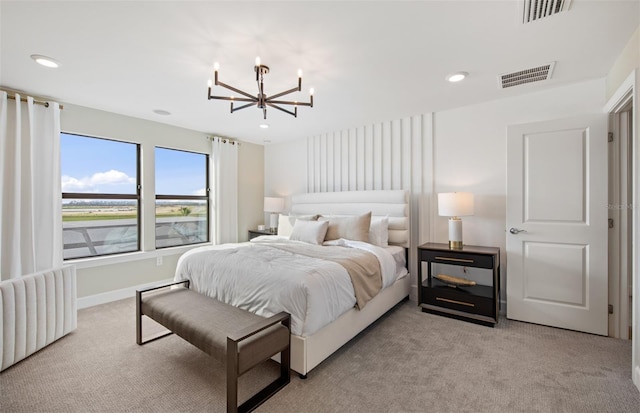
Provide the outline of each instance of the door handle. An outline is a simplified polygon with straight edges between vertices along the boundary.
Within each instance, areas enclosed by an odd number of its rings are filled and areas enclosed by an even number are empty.
[[[520,233],[521,232],[526,232],[526,230],[518,229],[513,227],[509,229],[509,231],[510,233],[516,235]]]

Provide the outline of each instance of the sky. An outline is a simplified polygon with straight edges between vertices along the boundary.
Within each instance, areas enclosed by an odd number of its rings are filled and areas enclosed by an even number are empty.
[[[61,174],[62,192],[136,194],[136,144],[93,138],[89,139],[79,135],[61,133]],[[204,195],[206,183],[206,155],[155,147],[156,179],[156,194],[173,195]]]

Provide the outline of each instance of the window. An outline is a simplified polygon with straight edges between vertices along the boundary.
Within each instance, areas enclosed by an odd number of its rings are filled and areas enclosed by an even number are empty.
[[[156,248],[160,248],[209,242],[209,207],[208,156],[203,154],[156,147],[155,152],[156,215]]]
[[[139,145],[135,144],[65,133],[61,133],[61,171],[64,259],[99,256],[140,250],[140,218]]]

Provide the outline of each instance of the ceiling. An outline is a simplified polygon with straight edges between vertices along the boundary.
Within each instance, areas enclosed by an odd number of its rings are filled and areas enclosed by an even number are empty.
[[[532,23],[522,24],[522,0],[484,1],[318,1],[150,2],[130,1],[46,2],[0,1],[0,86],[75,104],[257,143],[280,142],[423,113],[439,111],[605,76],[640,22],[639,0],[572,0],[569,10]],[[268,110],[269,129],[260,129],[263,113],[255,107],[230,114],[228,101],[207,101],[207,82],[212,76],[213,62],[220,62],[219,80],[253,94],[256,89],[253,66],[256,55],[272,70],[265,77],[265,91],[268,95],[297,86],[297,69],[304,70],[302,92],[292,95],[292,100],[308,100],[308,87],[315,88],[314,108],[299,107],[297,118],[273,109]],[[556,61],[551,80],[505,89],[498,88],[498,75]],[[33,54],[47,55],[62,63],[58,69],[43,68],[29,57]],[[444,77],[455,71],[469,71],[469,78],[459,83],[448,83]],[[153,112],[157,108],[172,113],[166,117]],[[229,95],[224,89],[214,87],[214,94]]]

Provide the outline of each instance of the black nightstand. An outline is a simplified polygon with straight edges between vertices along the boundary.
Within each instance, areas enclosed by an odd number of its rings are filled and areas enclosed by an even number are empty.
[[[263,235],[275,235],[278,233],[276,232],[272,232],[268,229],[262,230],[254,229],[248,231],[248,239],[250,240],[256,237]]]
[[[460,250],[449,249],[448,244],[426,243],[418,247],[418,301],[423,311],[464,320],[492,327],[498,322],[499,308],[499,281],[500,249],[493,247],[465,246]],[[491,275],[477,282],[472,286],[460,285],[454,282],[443,281],[435,277],[434,268],[439,264],[450,266],[479,268],[489,270]],[[423,279],[422,263],[426,263],[427,271]]]

